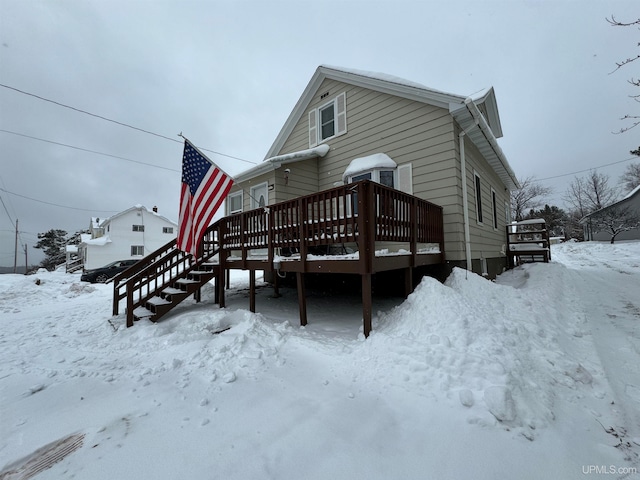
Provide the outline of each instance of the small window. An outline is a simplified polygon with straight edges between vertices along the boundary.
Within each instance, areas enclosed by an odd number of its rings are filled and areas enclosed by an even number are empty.
[[[492,197],[492,203],[493,223],[493,228],[496,229],[498,228],[497,205],[497,198],[495,190],[492,187],[491,191]]]
[[[481,224],[483,223],[482,206],[481,182],[480,176],[474,171],[475,183],[476,204],[477,218],[477,222]]]
[[[237,213],[242,211],[243,203],[242,191],[240,191],[235,193],[229,194],[227,198],[228,206],[228,213],[231,214]]]
[[[133,231],[136,232],[144,232],[144,225],[133,225],[132,228]]]
[[[173,227],[163,227],[163,234],[173,234]]]
[[[324,140],[330,137],[333,137],[335,133],[335,123],[334,106],[334,102],[321,109],[320,110],[320,141]]]
[[[144,246],[137,246],[133,245],[135,246],[131,246],[131,256],[144,256]]]
[[[309,111],[309,146],[311,148],[328,139],[345,134],[347,132],[346,117],[346,92],[343,92],[327,103],[318,108]]]

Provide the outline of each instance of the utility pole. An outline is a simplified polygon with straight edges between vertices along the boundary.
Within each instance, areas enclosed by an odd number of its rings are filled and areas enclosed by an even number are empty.
[[[15,236],[15,240],[14,259],[14,268],[13,273],[15,274],[17,271],[17,256],[18,236],[18,219],[16,219]]]
[[[24,245],[25,261],[25,275],[27,275],[28,271],[28,255],[27,244]]]

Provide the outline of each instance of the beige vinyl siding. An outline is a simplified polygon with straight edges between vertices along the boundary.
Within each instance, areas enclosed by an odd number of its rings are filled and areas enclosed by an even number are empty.
[[[508,192],[500,179],[472,143],[467,140],[465,144],[467,167],[467,186],[469,197],[470,236],[472,247],[472,259],[502,257],[506,247],[506,235],[505,231],[506,223],[504,208],[497,208],[498,220],[497,230],[493,225],[492,197],[491,188],[496,192],[496,200],[498,207],[508,200]],[[482,209],[483,209],[483,221],[480,225],[475,218],[477,209],[474,171],[480,176]]]
[[[292,164],[276,171],[270,182],[275,184],[275,193],[279,201],[330,188],[342,180],[343,173],[353,159],[377,153],[385,153],[399,165],[411,163],[413,194],[443,207],[446,257],[450,260],[463,260],[465,256],[461,169],[458,137],[459,131],[448,110],[325,78],[277,155],[309,149],[309,112],[325,104],[342,93],[346,94],[347,133],[325,141],[332,148],[325,157]],[[473,259],[500,257],[505,240],[504,202],[509,200],[502,183],[472,143],[465,137],[467,182],[472,252]],[[478,225],[476,221],[474,170],[481,176],[484,225]],[[491,188],[495,189],[498,208],[498,229],[493,229],[493,220]],[[289,185],[284,185],[284,168],[290,168]],[[257,184],[265,179],[253,179]],[[325,98],[319,97],[328,92]]]

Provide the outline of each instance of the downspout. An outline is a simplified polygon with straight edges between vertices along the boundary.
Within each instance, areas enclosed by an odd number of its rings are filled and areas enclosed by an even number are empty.
[[[462,184],[463,206],[464,233],[466,264],[466,269],[472,272],[471,246],[470,237],[470,228],[468,208],[468,194],[466,172],[466,160],[464,142],[464,138],[467,134],[470,131],[478,125],[478,120],[475,118],[475,123],[466,129],[459,133],[459,146],[460,152],[461,172]]]

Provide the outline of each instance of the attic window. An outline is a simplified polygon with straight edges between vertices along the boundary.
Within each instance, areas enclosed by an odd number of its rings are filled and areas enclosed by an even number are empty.
[[[309,112],[309,146],[312,148],[327,140],[347,133],[346,118],[346,93],[342,93],[318,108],[314,109]]]

